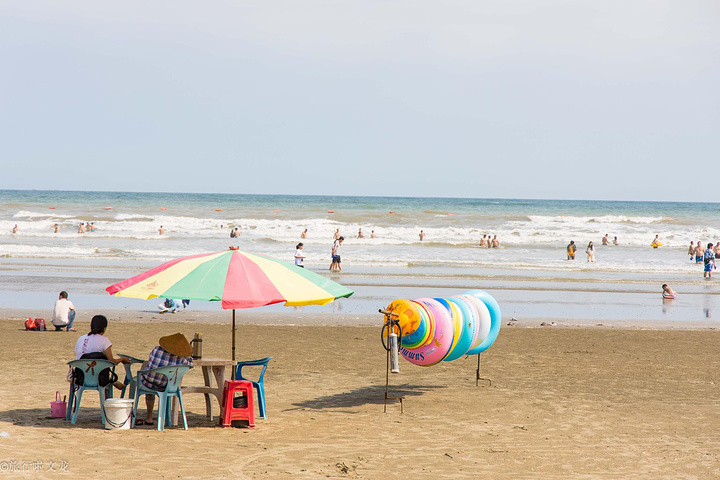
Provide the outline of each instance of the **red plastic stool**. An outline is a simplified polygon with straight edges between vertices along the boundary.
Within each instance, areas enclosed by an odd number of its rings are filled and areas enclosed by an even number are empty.
[[[222,412],[220,416],[220,424],[224,427],[230,427],[233,420],[245,420],[249,422],[249,428],[255,428],[254,415],[253,385],[251,381],[240,380],[226,380],[224,384]],[[236,393],[240,394],[237,398]]]

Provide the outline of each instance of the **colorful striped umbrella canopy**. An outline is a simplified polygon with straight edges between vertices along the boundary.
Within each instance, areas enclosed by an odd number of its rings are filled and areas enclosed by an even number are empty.
[[[323,305],[331,302],[338,298],[349,297],[353,291],[320,275],[292,264],[265,256],[231,249],[227,251],[189,256],[173,260],[140,274],[105,288],[110,295],[146,299],[158,297],[212,301],[220,301],[223,309],[233,309],[233,361],[235,358],[235,308],[251,308],[284,302],[285,306]]]

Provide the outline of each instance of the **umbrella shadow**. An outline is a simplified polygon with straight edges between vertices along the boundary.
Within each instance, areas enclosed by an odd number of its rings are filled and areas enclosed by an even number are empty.
[[[374,385],[370,386],[360,387],[350,391],[318,397],[314,399],[301,402],[293,403],[296,408],[285,410],[310,409],[318,410],[330,408],[343,408],[358,407],[364,405],[381,405],[385,403],[385,385]],[[412,385],[404,384],[406,385],[391,386],[388,391],[389,397],[404,397],[419,396],[428,391],[441,388],[447,388],[442,386]],[[387,403],[393,403],[398,401],[389,398]]]

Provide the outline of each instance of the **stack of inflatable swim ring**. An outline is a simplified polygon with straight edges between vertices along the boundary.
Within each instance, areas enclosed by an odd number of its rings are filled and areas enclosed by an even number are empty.
[[[415,300],[397,299],[385,309],[397,315],[397,327],[383,327],[383,345],[387,348],[384,339],[393,330],[400,336],[399,349],[402,356],[411,363],[422,366],[434,365],[442,361],[451,361],[466,355],[478,354],[488,349],[496,339],[501,325],[501,314],[499,306],[491,295],[481,290],[471,290],[463,294],[445,298],[419,298]]]

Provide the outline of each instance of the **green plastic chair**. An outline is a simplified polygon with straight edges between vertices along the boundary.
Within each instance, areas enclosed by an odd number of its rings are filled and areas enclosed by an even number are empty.
[[[257,392],[258,401],[259,415],[261,418],[266,419],[265,395],[264,386],[264,375],[269,362],[274,357],[270,356],[259,360],[243,361],[238,362],[235,369],[235,380],[243,380],[250,381],[253,385]],[[245,378],[242,374],[242,368],[249,366],[263,366],[257,381],[253,381],[252,379]]]
[[[129,358],[131,362],[128,364],[124,364],[125,371],[124,386],[121,392],[120,397],[125,398],[126,390],[127,392],[129,388],[128,397],[126,398],[135,398],[135,392],[136,386],[135,379],[136,381],[135,375],[132,374],[132,365],[141,364],[145,361],[132,356],[123,354],[118,354],[119,357],[125,357]]]
[[[184,429],[188,429],[184,405],[180,388],[183,376],[188,372],[191,367],[186,365],[171,365],[148,370],[141,370],[137,373],[136,380],[135,399],[133,410],[132,428],[134,428],[140,396],[145,394],[158,395],[157,424],[157,431],[163,431],[166,421],[169,426],[171,423],[171,407],[172,401],[171,397],[177,397],[179,403],[182,416]],[[142,374],[162,374],[167,377],[168,381],[164,391],[160,391],[147,388],[141,381]]]
[[[115,365],[114,363],[104,359],[82,359],[68,362],[68,365],[73,368],[80,368],[84,373],[84,380],[83,385],[70,384],[70,389],[66,414],[66,420],[70,420],[72,424],[76,424],[83,392],[86,390],[97,390],[99,393],[101,409],[101,415],[103,426],[106,421],[104,409],[104,404],[106,395],[112,399],[112,393],[113,384],[111,383],[103,387],[99,386],[98,376],[103,369],[110,368],[114,373]]]

